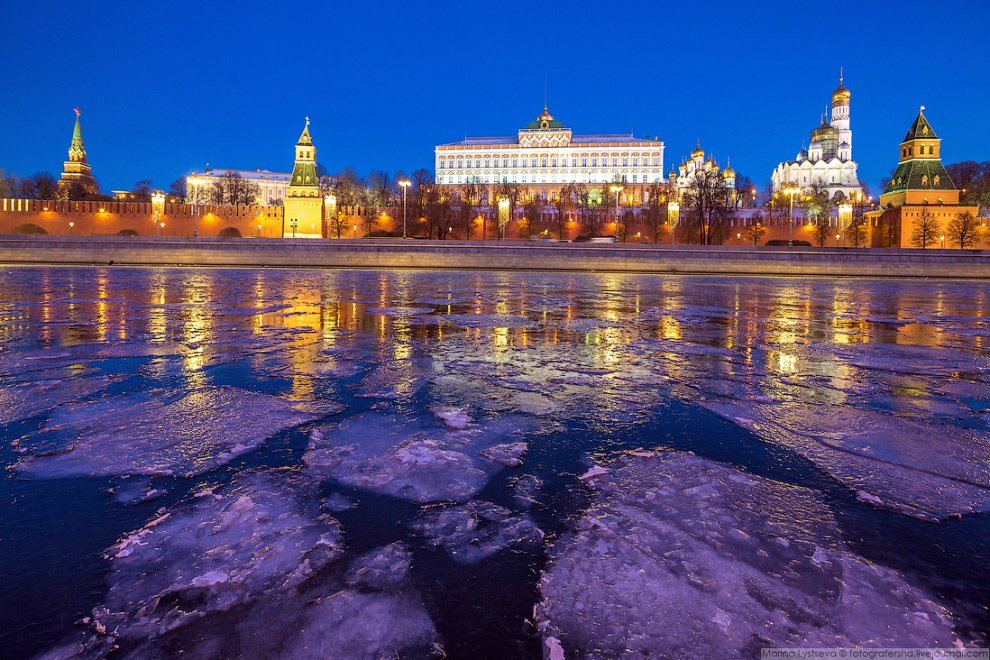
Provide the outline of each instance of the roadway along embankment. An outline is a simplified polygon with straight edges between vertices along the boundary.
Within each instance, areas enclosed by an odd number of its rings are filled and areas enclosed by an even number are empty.
[[[265,267],[575,271],[701,274],[941,278],[990,279],[990,250],[946,250],[715,246],[686,246],[497,241],[443,241],[360,239],[323,240],[303,239],[234,239],[175,237],[77,236],[5,236],[0,236],[0,264],[22,264]]]

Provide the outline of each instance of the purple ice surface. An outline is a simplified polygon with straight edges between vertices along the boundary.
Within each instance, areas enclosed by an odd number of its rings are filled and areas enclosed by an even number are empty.
[[[595,490],[592,505],[551,548],[549,563],[540,581],[542,600],[536,609],[537,625],[550,649],[559,642],[567,659],[642,658],[675,657],[687,660],[758,655],[760,647],[948,647],[956,642],[953,623],[946,610],[896,572],[873,564],[848,550],[827,507],[813,491],[760,478],[688,454],[637,452],[616,461],[587,481]]]

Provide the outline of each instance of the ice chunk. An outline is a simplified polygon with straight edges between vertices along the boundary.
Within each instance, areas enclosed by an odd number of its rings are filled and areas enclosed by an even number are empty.
[[[524,315],[518,314],[450,314],[440,317],[447,321],[463,327],[488,329],[493,328],[535,328],[536,324]]]
[[[426,372],[429,367],[424,360],[401,360],[387,364],[381,365],[363,379],[358,391],[359,397],[392,399],[411,396],[426,384]]]
[[[395,416],[369,413],[348,419],[336,425],[313,430],[303,460],[313,473],[330,478],[346,486],[360,488],[418,502],[445,501],[465,501],[479,491],[501,467],[482,457],[482,451],[518,437],[519,431],[529,427],[514,417],[484,421],[469,430],[452,431],[439,427],[433,417]]]
[[[841,482],[858,491],[863,490],[879,498],[886,506],[919,518],[944,518],[950,515],[990,510],[990,473],[981,468],[990,457],[990,438],[987,434],[955,426],[928,423],[871,410],[847,406],[786,403],[772,405],[749,403],[708,402],[703,405],[729,420],[743,423],[766,441],[782,445],[808,458]]]
[[[827,646],[946,647],[954,642],[952,624],[941,607],[897,572],[872,564],[848,550],[826,505],[813,491],[748,475],[689,454],[660,453],[655,457],[627,456],[610,465],[610,479],[602,483],[589,509],[552,549],[550,561],[540,582],[542,599],[535,613],[545,641],[559,639],[569,658],[638,658],[671,657],[693,659],[750,657],[762,647]]]
[[[460,563],[475,563],[508,547],[532,552],[537,551],[542,547],[543,534],[528,515],[513,515],[509,510],[491,503],[482,501],[472,501],[462,505],[450,506],[425,513],[421,519],[412,524],[413,530],[431,539],[435,545],[441,546],[451,558]]]
[[[85,398],[105,389],[110,381],[102,376],[94,378],[80,378],[56,379],[19,383],[0,388],[0,425],[32,417],[63,404]]]
[[[497,445],[481,451],[481,455],[485,458],[499,464],[510,467],[516,467],[522,464],[522,456],[528,449],[526,442],[516,442]]]
[[[241,473],[220,490],[219,497],[192,498],[187,504],[153,520],[141,528],[125,536],[106,553],[111,560],[111,586],[107,596],[107,607],[95,615],[107,630],[118,630],[122,636],[132,638],[160,634],[211,612],[226,611],[288,585],[298,585],[342,556],[341,534],[334,519],[304,510],[303,495],[316,496],[313,486],[285,474]]]
[[[471,419],[467,413],[462,410],[454,408],[434,406],[431,410],[447,427],[456,430],[462,430],[468,428],[471,423]]]
[[[154,391],[108,398],[80,405],[60,407],[42,431],[21,440],[21,447],[30,452],[32,447],[59,441],[63,443],[58,454],[25,457],[16,468],[31,475],[46,478],[85,475],[129,474],[195,476],[208,471],[256,448],[275,433],[319,417],[311,413],[296,411],[294,402],[225,386],[182,392]]]
[[[360,557],[351,564],[346,580],[349,585],[382,590],[398,587],[406,580],[411,567],[412,554],[408,547],[401,543],[393,543],[373,553]]]

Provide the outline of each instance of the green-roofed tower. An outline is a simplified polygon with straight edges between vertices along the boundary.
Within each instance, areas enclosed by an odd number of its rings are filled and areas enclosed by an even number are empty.
[[[309,131],[309,117],[295,147],[295,162],[292,172],[290,184],[283,199],[284,213],[284,221],[283,236],[301,238],[320,238],[326,235],[323,210],[324,204],[316,171],[316,150]]]
[[[922,203],[927,204],[958,204],[959,193],[942,163],[940,156],[940,140],[924,114],[924,105],[900,145],[900,159],[899,164],[881,196],[881,206]]]
[[[80,115],[80,109],[75,109],[76,118],[70,147],[68,152],[69,160],[65,161],[60,185],[64,188],[72,186],[81,186],[86,193],[97,193],[97,185],[91,174],[91,169],[86,160],[86,153],[81,130]]]

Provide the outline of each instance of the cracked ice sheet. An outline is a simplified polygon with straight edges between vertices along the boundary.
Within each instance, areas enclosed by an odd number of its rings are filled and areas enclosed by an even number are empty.
[[[799,403],[765,404],[746,402],[707,402],[700,404],[723,417],[755,433],[763,440],[786,447],[809,459],[836,479],[850,487],[880,497],[886,507],[923,519],[942,519],[950,515],[990,510],[990,472],[985,468],[990,452],[990,435],[949,425],[928,424],[875,411],[846,406],[812,405]]]
[[[431,540],[434,545],[439,546],[457,563],[472,564],[508,548],[529,552],[539,551],[542,547],[543,533],[527,514],[516,515],[504,508],[489,502],[481,501],[471,501],[463,505],[456,505],[426,512],[410,525],[413,531]]]
[[[123,538],[106,552],[111,562],[110,588],[104,609],[96,614],[107,630],[118,629],[122,637],[134,639],[164,633],[210,612],[224,611],[253,600],[270,591],[299,585],[313,574],[342,556],[341,532],[335,520],[310,509],[318,508],[318,494],[305,480],[282,473],[242,473],[217,493],[210,491],[197,494],[188,503],[158,517]]]
[[[492,419],[463,430],[449,430],[436,418],[401,416],[366,413],[343,421],[339,424],[313,430],[303,460],[314,474],[327,477],[343,485],[385,494],[419,503],[468,500],[484,487],[492,476],[505,467],[482,457],[482,451],[510,442],[522,440],[522,433],[529,430],[532,425],[515,416]]]
[[[759,657],[760,647],[833,647],[850,646],[905,647],[949,647],[956,641],[946,612],[896,572],[873,564],[848,551],[826,506],[813,491],[755,477],[688,454],[643,454],[617,460],[602,479],[590,508],[552,548],[549,565],[540,582],[542,599],[535,614],[544,637],[561,639],[568,660],[582,659],[675,657],[685,659]]]
[[[345,562],[338,525],[331,517],[317,514],[318,496],[313,483],[286,471],[241,474],[215,494],[210,491],[122,539],[111,551],[113,557],[107,605],[95,609],[91,629],[110,631],[111,636],[91,633],[85,641],[66,644],[42,656],[51,660],[105,658],[113,641],[121,646],[114,658],[154,660],[178,657],[203,660],[280,658],[291,660],[331,657],[340,660],[377,660],[395,657],[424,660],[443,657],[437,633],[410,578],[411,551],[398,542]]]
[[[22,459],[14,468],[35,477],[56,478],[73,476],[126,474],[195,476],[209,471],[257,448],[268,438],[280,431],[320,417],[319,413],[306,412],[305,406],[291,401],[223,385],[185,392],[153,391],[107,398],[82,404],[60,406],[41,431],[18,440],[18,451],[39,454]]]
[[[57,379],[26,383],[8,384],[0,389],[0,425],[29,418],[63,404],[85,398],[105,389],[111,381],[104,377],[76,378]]]

